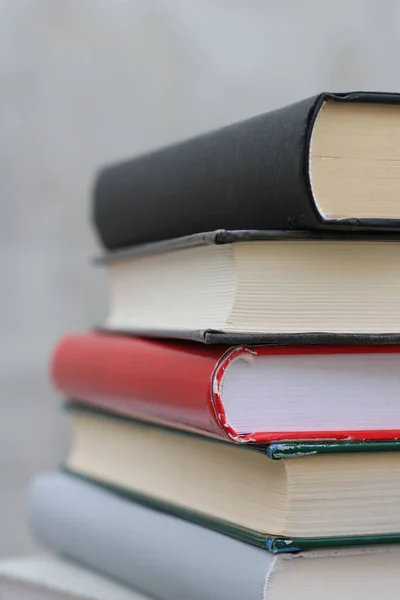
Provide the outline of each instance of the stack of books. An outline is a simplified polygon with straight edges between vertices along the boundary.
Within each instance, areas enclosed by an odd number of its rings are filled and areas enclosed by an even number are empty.
[[[353,598],[398,600],[400,579],[400,401],[398,395],[400,374],[400,94],[356,93],[321,95],[134,160],[104,168],[94,187],[94,221],[105,252],[99,261],[110,277],[110,312],[101,330],[66,335],[54,350],[52,380],[67,399],[74,434],[70,453],[59,473],[38,476],[32,487],[29,502],[31,528],[45,547],[144,594],[162,600],[276,599],[294,597],[298,600]]]

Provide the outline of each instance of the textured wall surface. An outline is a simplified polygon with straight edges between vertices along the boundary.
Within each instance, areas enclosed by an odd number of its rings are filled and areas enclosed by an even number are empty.
[[[98,250],[89,222],[89,198],[92,175],[96,166],[271,109],[322,90],[375,89],[399,91],[400,5],[390,0],[337,0],[323,3],[316,0],[200,0],[0,0],[0,341],[0,556],[17,554],[34,549],[24,518],[24,497],[27,484],[35,472],[56,467],[67,450],[69,435],[68,424],[60,409],[62,400],[53,393],[47,380],[47,361],[56,337],[68,330],[87,327],[103,318],[108,300],[103,275],[89,266],[89,259]]]

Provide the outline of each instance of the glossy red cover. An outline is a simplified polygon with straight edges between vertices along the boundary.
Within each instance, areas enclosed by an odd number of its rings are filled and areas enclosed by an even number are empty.
[[[400,353],[400,346],[346,346],[322,347],[318,346],[292,347],[263,346],[230,348],[183,342],[166,342],[102,333],[67,334],[59,343],[54,353],[51,370],[53,382],[57,388],[69,397],[81,403],[138,419],[156,422],[178,428],[239,442],[268,443],[274,441],[308,439],[336,439],[375,440],[400,438],[400,431],[326,431],[287,433],[268,431],[239,435],[227,422],[220,391],[220,384],[225,370],[232,361],[245,354],[251,359],[251,355],[270,354]]]
[[[210,434],[225,437],[218,424],[211,401],[211,383],[214,370],[225,349],[220,347],[208,347],[202,344],[188,343],[172,343],[99,333],[69,334],[61,340],[55,351],[52,364],[52,379],[57,388],[69,397],[90,405],[133,417],[206,432]]]

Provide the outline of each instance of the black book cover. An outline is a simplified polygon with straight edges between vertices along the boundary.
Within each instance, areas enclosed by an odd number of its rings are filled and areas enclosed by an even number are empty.
[[[108,249],[117,249],[219,229],[234,230],[345,230],[349,231],[381,229],[400,230],[400,220],[356,219],[326,221],[320,216],[312,196],[308,165],[309,148],[313,124],[322,105],[326,100],[363,103],[400,104],[400,94],[365,92],[355,92],[347,94],[335,94],[323,93],[296,103],[152,153],[104,168],[95,181],[93,204],[93,220],[103,245]]]
[[[277,334],[261,333],[230,333],[214,330],[189,330],[185,331],[145,330],[118,331],[99,326],[94,327],[94,331],[116,334],[130,337],[153,338],[161,340],[184,340],[208,344],[225,345],[229,346],[240,345],[297,346],[308,346],[377,345],[400,345],[400,332],[392,333],[379,333],[375,334],[365,333],[339,333],[321,332],[299,333],[281,333]]]

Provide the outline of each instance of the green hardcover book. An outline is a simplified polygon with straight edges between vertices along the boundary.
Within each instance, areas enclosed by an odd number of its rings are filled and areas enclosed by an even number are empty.
[[[70,473],[108,488],[137,502],[194,522],[273,552],[293,552],[312,548],[386,544],[400,541],[400,442],[324,442],[274,443],[267,446],[239,446],[157,426],[138,422],[102,412],[70,405],[74,433],[72,447],[64,468]]]

